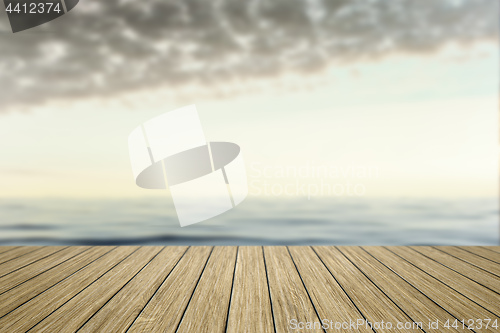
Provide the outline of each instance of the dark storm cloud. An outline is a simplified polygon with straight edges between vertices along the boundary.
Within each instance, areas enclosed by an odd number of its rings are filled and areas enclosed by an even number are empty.
[[[52,98],[97,96],[162,86],[173,90],[190,83],[204,84],[210,92],[210,84],[271,77],[283,72],[308,73],[320,71],[333,62],[351,62],[363,59],[376,59],[394,52],[431,53],[449,42],[468,43],[497,37],[498,4],[494,0],[279,0],[184,0],[180,1],[118,0],[83,0],[72,12],[57,20],[37,28],[16,34],[6,33],[9,29],[6,15],[0,17],[0,67],[0,110],[23,103],[36,103]]]

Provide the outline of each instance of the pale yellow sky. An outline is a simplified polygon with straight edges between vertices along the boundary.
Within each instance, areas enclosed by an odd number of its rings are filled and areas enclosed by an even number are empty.
[[[128,157],[127,137],[130,131],[149,118],[187,104],[196,103],[207,140],[236,142],[241,146],[254,196],[266,184],[289,184],[295,180],[291,175],[273,177],[258,175],[257,169],[299,168],[307,164],[332,168],[373,167],[380,171],[377,178],[343,177],[325,180],[335,183],[350,181],[364,186],[366,196],[444,196],[497,196],[498,189],[498,44],[490,43],[466,49],[453,47],[432,56],[397,55],[377,61],[330,67],[328,72],[304,79],[298,75],[259,81],[249,93],[232,96],[228,86],[228,96],[219,98],[205,97],[198,86],[185,93],[182,103],[172,100],[172,93],[162,88],[104,98],[89,98],[51,101],[42,106],[35,106],[24,112],[12,112],[0,115],[0,197],[133,197],[149,195],[162,196],[165,192],[141,189],[135,186]],[[321,179],[300,179],[301,182],[318,183]]]

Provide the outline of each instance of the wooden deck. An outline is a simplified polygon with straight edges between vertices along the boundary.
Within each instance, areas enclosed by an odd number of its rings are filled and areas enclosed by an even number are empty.
[[[276,332],[466,332],[470,326],[474,332],[500,332],[500,247],[313,247],[0,247],[0,332]]]

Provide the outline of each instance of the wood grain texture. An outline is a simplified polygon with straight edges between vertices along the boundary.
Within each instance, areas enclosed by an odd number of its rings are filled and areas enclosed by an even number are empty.
[[[186,251],[188,247],[169,247],[163,249],[144,269],[106,304],[93,315],[79,330],[79,332],[125,332],[139,314],[158,288],[168,275]],[[115,319],[120,317],[120,321]]]
[[[229,314],[227,332],[238,333],[269,333],[274,332],[274,326],[265,266],[262,247],[239,247],[234,282],[234,284]]]
[[[500,313],[500,305],[497,301],[500,295],[494,293],[487,289],[483,286],[439,263],[424,256],[420,253],[415,254],[415,251],[410,248],[402,247],[395,247],[390,250],[405,259],[412,264],[419,268],[444,284],[459,292],[466,297],[494,313]],[[439,258],[440,254],[435,254],[432,248],[429,254],[423,247],[418,250],[429,255],[434,255]],[[464,270],[464,273],[475,276],[469,271],[475,267],[467,264],[469,270]],[[500,279],[497,279],[497,283],[500,283]],[[450,255],[443,254],[445,257]]]
[[[289,247],[290,254],[304,283],[306,288],[315,307],[323,324],[323,328],[328,332],[338,331],[335,327],[333,323],[338,322],[345,322],[356,321],[361,318],[364,322],[365,318],[334,277],[323,263],[315,252],[309,247]],[[373,331],[365,326],[359,326],[359,332],[371,332]],[[327,259],[331,259],[331,253],[327,254],[323,253]]]
[[[500,278],[497,274],[500,258],[496,248],[474,247],[240,247],[0,247],[0,267],[6,269],[0,277],[0,332],[218,332],[304,332],[371,331],[368,324],[352,329],[322,328],[320,324],[356,321],[362,318],[374,323],[386,322],[403,323],[422,322],[423,328],[372,328],[377,332],[470,332],[460,327],[443,330],[443,325],[447,320],[490,319],[499,321]],[[438,329],[428,328],[428,322],[438,320],[442,324]],[[293,329],[293,319],[311,327]],[[475,332],[491,332],[495,330],[479,329]]]
[[[230,298],[231,294],[237,251],[237,247],[215,247],[203,273],[195,290],[179,326],[177,332],[181,333],[186,332],[201,332],[212,333],[225,332]]]
[[[435,248],[438,250],[451,255],[470,264],[480,268],[485,271],[500,277],[500,264],[498,264],[482,257],[471,253],[457,247],[451,246],[440,246]]]
[[[36,246],[38,247],[32,246],[34,247],[19,247],[8,249],[7,251],[3,251],[0,255],[0,272],[2,272],[1,276],[8,272],[3,269],[2,268],[1,264],[22,256],[31,252],[42,249],[44,247]]]
[[[18,246],[1,246],[0,249],[0,259],[2,255],[6,252],[10,251],[14,249],[19,248]],[[1,259],[0,261],[1,263]]]
[[[317,254],[328,268],[328,269],[342,287],[354,304],[350,306],[346,308],[354,308],[350,312],[339,315],[332,312],[328,318],[338,318],[343,321],[347,321],[355,319],[365,319],[372,323],[376,322],[380,323],[389,321],[392,323],[413,321],[413,320],[394,304],[386,295],[340,252],[336,247],[313,247]],[[421,332],[421,329],[400,329],[396,327],[382,329],[380,327],[376,332]],[[329,301],[334,304],[327,305],[331,312],[336,307],[337,297],[334,297]],[[324,304],[323,298],[330,299],[331,297],[324,297],[324,295],[331,296],[331,292],[319,297],[316,303]],[[292,251],[292,257],[303,258],[310,258],[311,254],[307,255],[298,253],[296,257]],[[329,281],[315,281],[317,285],[333,284]],[[320,274],[308,274],[312,276],[321,276],[326,275],[325,272],[317,272]],[[363,318],[353,306],[355,305],[363,315]],[[342,305],[340,309],[345,308]],[[309,261],[313,261],[312,257]]]
[[[74,332],[79,328],[117,292],[145,266],[161,249],[160,247],[141,247],[96,281],[61,307],[54,311],[50,315],[35,326],[32,330],[38,332]],[[70,322],[65,318],[71,318]]]
[[[191,247],[182,258],[165,281],[160,287],[132,325],[128,332],[175,332],[181,319],[197,283],[212,251],[212,247]]]
[[[459,247],[459,248],[472,253],[480,256],[489,260],[500,264],[500,253],[497,252],[487,248],[476,246],[462,246],[464,247]]]
[[[343,246],[337,248],[354,264],[375,284],[409,316],[417,323],[425,323],[438,321],[443,323],[449,320],[454,321],[456,318],[451,315],[444,309],[436,304],[433,300],[429,298],[374,258],[364,250],[358,247],[351,247]],[[449,328],[448,332],[470,332],[469,330],[458,328]],[[430,329],[425,329],[426,332],[441,332],[441,329],[434,330]]]
[[[35,297],[0,319],[0,325],[6,332],[25,332],[63,305],[69,300],[102,276],[108,271],[138,249],[138,247],[119,247],[95,261],[83,269],[65,279],[52,288]]]
[[[99,247],[95,247],[91,249],[83,252],[74,257],[74,260],[69,260],[63,263],[58,267],[54,267],[31,279],[0,295],[0,304],[3,304],[0,308],[0,317],[1,317],[48,289],[88,264],[111,250],[113,248]]]
[[[496,316],[445,284],[422,270],[403,260],[395,254],[385,248],[377,247],[363,247],[367,251],[397,274],[403,277],[408,282],[458,319],[482,318],[500,319]],[[392,250],[397,247],[391,247]]]
[[[412,247],[410,248],[436,261],[454,271],[456,274],[451,274],[447,271],[439,267],[432,264],[439,271],[446,275],[450,274],[450,278],[455,285],[455,289],[460,290],[465,289],[469,292],[474,294],[476,290],[478,296],[484,293],[491,294],[489,291],[485,291],[482,287],[479,291],[476,285],[479,284],[500,294],[500,277],[495,276],[484,271],[472,265],[440,251],[436,249],[428,247]],[[474,281],[478,284],[474,284],[462,278],[462,276]],[[421,259],[417,256],[416,258],[412,258],[414,264]],[[429,272],[433,276],[443,281],[440,276]],[[421,260],[421,263],[430,263],[430,261],[425,261]],[[498,309],[496,313],[500,313],[500,303]],[[405,248],[398,248],[401,250],[405,250]],[[412,253],[408,254],[411,258]],[[457,275],[463,275],[458,278]]]
[[[35,248],[29,248],[22,252],[23,248],[20,248],[19,251],[15,250],[7,253],[11,257],[0,264],[0,278],[12,273],[14,271],[21,269],[26,266],[38,260],[40,260],[52,254],[65,248],[65,247],[39,247]]]
[[[498,253],[500,253],[500,246],[484,246],[483,248],[489,249]]]
[[[48,246],[47,253],[39,253],[43,256],[41,260],[36,260],[29,264],[19,269],[14,270],[10,273],[0,278],[0,294],[5,292],[44,272],[61,263],[72,258],[86,250],[90,247],[69,247],[55,250]],[[9,265],[14,264],[14,261],[6,264]],[[50,256],[45,254],[50,253]],[[25,256],[31,256],[29,254]]]
[[[292,331],[293,320],[304,323],[316,323],[320,321],[312,303],[292,260],[291,256],[285,247],[265,247],[264,250],[269,282],[271,298],[276,328],[276,332],[287,332]],[[312,328],[307,332],[323,332],[322,328],[317,326]]]

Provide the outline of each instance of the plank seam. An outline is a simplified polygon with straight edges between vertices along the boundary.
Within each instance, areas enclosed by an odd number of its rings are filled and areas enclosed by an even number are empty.
[[[128,327],[125,332],[125,333],[129,331],[131,327],[132,327],[148,305],[157,293],[159,289],[163,286],[165,282],[177,266],[179,262],[180,262],[187,252],[191,247],[189,246],[184,252],[177,262],[175,264],[167,275],[158,287],[153,294],[148,300],[136,317]]]
[[[70,246],[66,246],[59,250],[46,255],[46,256],[39,258],[23,266],[17,268],[10,272],[0,276],[0,279],[21,269],[25,267],[35,263],[52,255],[62,251],[63,250],[68,248]],[[18,257],[10,259],[5,262],[2,263],[2,265],[6,263],[15,259],[20,258],[26,255],[34,252],[40,250],[44,249],[42,248],[40,248],[24,254]]]
[[[487,258],[481,255],[470,251],[463,247],[458,247],[458,248],[463,250],[476,256],[478,256],[482,258],[490,261],[496,264],[500,264],[500,262],[495,261],[489,258]],[[493,251],[491,251],[494,253],[497,253]]]
[[[36,277],[49,271],[66,262],[81,254],[82,254],[87,251],[90,250],[90,246],[89,248],[85,249],[81,252],[80,252],[69,258],[45,270],[18,284],[5,291],[0,293],[0,295],[2,295],[7,292],[29,281]]]
[[[488,270],[476,265],[473,263],[449,253],[442,250],[438,247],[435,247],[433,246],[431,247],[441,252],[453,257],[462,261],[477,268],[482,270],[483,271],[491,274],[497,277],[500,277],[500,275],[498,275],[495,273],[488,271]],[[459,250],[461,249],[459,248],[458,248]]]
[[[14,247],[5,251],[1,252],[0,253],[2,256],[5,252],[6,253],[15,249],[17,249],[21,246],[14,246]]]
[[[200,275],[197,281],[195,288],[194,288],[192,293],[184,310],[175,331],[177,333],[179,329],[186,312],[193,297],[196,291],[200,281],[207,266],[213,252],[214,248],[213,246],[212,248],[209,255],[207,259]]]
[[[227,332],[229,317],[231,306],[232,301],[233,293],[235,278],[236,268],[238,261],[239,250],[239,246],[237,246],[236,252],[235,263],[233,273],[233,277],[232,282],[230,295],[227,313],[226,318],[225,328],[224,331]]]
[[[404,311],[398,304],[371,279],[370,278],[367,274],[351,260],[342,252],[340,248],[336,247],[335,247],[338,251],[362,273],[370,282],[396,306],[411,322],[415,322],[411,316]],[[313,247],[313,250],[319,258],[319,254],[317,254]],[[426,331],[421,328],[419,329],[424,332]]]
[[[499,316],[475,301],[463,294],[459,291],[440,280],[409,261],[390,250],[385,247],[383,248],[385,248],[389,251],[407,262],[411,265],[423,272],[444,285],[448,287],[460,295],[461,295],[472,302],[494,315],[500,318]]]
[[[264,265],[266,276],[266,280],[268,289],[270,305],[271,312],[273,323],[274,331],[275,333],[277,332],[276,327],[274,314],[272,298],[270,288],[269,278],[268,274],[267,265],[265,257],[264,248],[265,247],[261,246],[264,263]]]
[[[21,257],[34,252],[38,250],[40,250],[43,248],[39,247],[41,248],[36,248],[30,251],[19,255],[15,257],[2,262],[0,262],[0,266],[1,265],[8,262],[16,259],[21,258]]]
[[[451,316],[459,321],[462,320],[455,316],[445,308],[439,304],[416,287],[408,281],[402,276],[393,270],[393,269],[386,265],[381,261],[361,246],[360,248],[388,269],[399,277],[424,296],[435,304],[440,308]],[[471,329],[472,332],[476,332],[475,331]]]
[[[497,294],[500,294],[496,291],[469,277],[463,274],[459,271],[445,264],[440,262],[433,258],[426,255],[427,254],[422,253],[415,249],[411,248],[410,249],[424,256],[441,265],[457,273],[462,276],[491,291]],[[466,262],[464,262],[468,265],[471,265],[472,267],[476,267]],[[445,253],[445,254],[449,255],[446,253]]]
[[[329,268],[324,262],[311,245],[312,252],[313,251],[324,266],[336,282],[340,287],[344,293],[348,298],[362,317],[365,319],[365,322],[368,321],[364,314],[362,312],[351,298],[344,288],[337,279],[334,275],[330,270]],[[371,326],[372,331],[376,332],[376,330],[372,327]]]
[[[31,330],[51,315],[56,311],[62,307],[67,303],[84,291],[106,274],[121,263],[122,262],[128,258],[133,254],[138,251],[141,247],[139,247],[136,249],[107,270],[84,288],[74,295],[69,299],[65,302],[55,309],[49,314],[40,320],[30,328],[25,332],[27,332],[31,331]]]
[[[500,249],[497,251],[496,249],[492,249],[488,247],[481,247],[487,250],[491,251],[497,254],[500,254]],[[498,245],[497,247],[499,247]]]
[[[75,333],[79,331],[86,324],[102,309],[124,288],[142,271],[162,252],[165,248],[166,247],[163,247],[135,274],[117,291],[96,311],[75,331]]]
[[[322,323],[322,319],[318,312],[316,307],[312,299],[308,290],[302,277],[295,262],[291,253],[288,246],[286,246],[286,248],[291,259],[296,269],[296,271],[299,276],[306,292],[312,305],[315,312],[320,323],[321,324]],[[322,324],[321,326],[322,330],[326,333],[326,331]]]
[[[10,313],[14,311],[18,308],[22,306],[30,301],[56,286],[58,286],[57,285],[86,267],[110,252],[117,247],[114,247],[114,248],[103,254],[86,265],[77,270],[61,280],[57,282],[53,285],[47,288],[36,295],[35,295],[28,300],[18,306],[2,316],[0,316],[0,319],[6,316]]]

